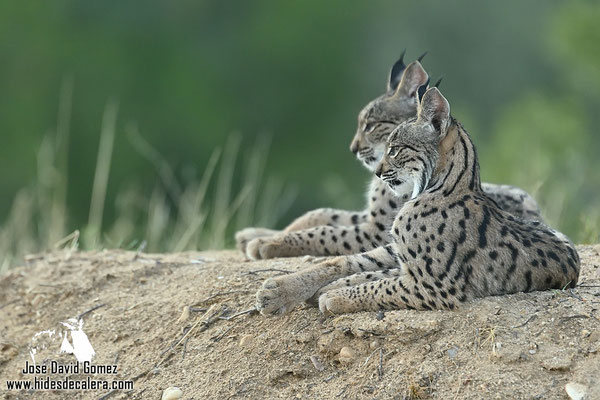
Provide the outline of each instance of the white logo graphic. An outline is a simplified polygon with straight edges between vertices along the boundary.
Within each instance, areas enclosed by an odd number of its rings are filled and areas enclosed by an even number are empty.
[[[33,363],[35,366],[35,357],[39,350],[48,348],[48,343],[41,338],[47,337],[52,344],[58,338],[62,339],[59,353],[73,354],[76,358],[78,362],[90,362],[95,355],[95,351],[92,346],[87,336],[83,330],[83,319],[71,318],[60,324],[66,329],[65,331],[62,327],[56,335],[56,330],[47,330],[36,333],[32,338],[29,352]]]

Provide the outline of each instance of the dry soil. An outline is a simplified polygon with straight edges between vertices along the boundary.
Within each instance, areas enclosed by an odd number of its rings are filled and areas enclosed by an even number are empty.
[[[280,318],[268,318],[252,312],[255,293],[265,278],[294,271],[306,264],[300,258],[249,262],[235,251],[150,254],[120,251],[76,252],[63,251],[30,256],[26,266],[12,269],[0,276],[0,398],[160,399],[165,388],[176,386],[182,390],[184,399],[312,399],[316,398],[355,399],[567,399],[566,383],[578,383],[587,389],[587,399],[600,399],[600,245],[578,247],[582,261],[582,272],[578,288],[486,298],[466,305],[458,311],[399,311],[382,313],[368,312],[324,318],[317,309],[303,306]],[[97,380],[131,379],[135,385],[132,391],[7,391],[7,379],[32,379],[20,373],[33,347],[37,348],[36,363],[74,362],[74,355],[58,354],[61,341],[43,334],[32,339],[37,332],[54,329],[61,332],[61,322],[85,313],[83,329],[96,351],[95,364],[118,364],[118,375],[96,375]],[[70,379],[86,378],[81,374],[73,374]]]

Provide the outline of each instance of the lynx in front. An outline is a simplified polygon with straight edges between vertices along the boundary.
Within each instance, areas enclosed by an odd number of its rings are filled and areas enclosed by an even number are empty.
[[[402,123],[390,134],[386,154],[375,172],[394,191],[406,185],[412,187],[411,199],[401,209],[391,228],[392,244],[363,254],[338,257],[294,274],[267,280],[257,294],[258,308],[265,314],[279,314],[287,311],[300,302],[311,299],[318,302],[322,312],[340,313],[367,310],[411,308],[420,310],[453,309],[461,303],[477,297],[556,288],[575,287],[579,273],[579,257],[573,244],[562,234],[537,221],[527,221],[509,214],[488,197],[481,188],[477,155],[470,137],[460,124],[450,116],[449,104],[436,88],[431,88],[424,95],[416,116]]]
[[[319,256],[332,256],[365,252],[390,243],[391,239],[389,231],[394,220],[405,201],[409,199],[412,187],[392,193],[384,182],[374,177],[367,193],[368,203],[365,211],[357,212],[329,209],[320,209],[309,212],[295,221],[282,232],[258,228],[247,228],[235,234],[238,246],[250,259],[254,259],[308,255]],[[405,66],[402,57],[394,65],[390,74],[387,92],[369,103],[359,114],[357,131],[351,145],[351,150],[369,170],[374,171],[384,154],[386,139],[396,126],[416,114],[419,95],[423,94],[429,82],[429,76],[417,60]],[[484,183],[483,188],[504,210],[527,219],[541,219],[537,202],[526,192],[513,186]]]

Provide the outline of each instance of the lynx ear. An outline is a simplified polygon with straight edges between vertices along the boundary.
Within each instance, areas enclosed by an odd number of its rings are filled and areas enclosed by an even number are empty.
[[[430,123],[436,132],[441,136],[445,135],[447,129],[450,124],[450,107],[448,102],[446,99],[436,87],[434,87],[427,90],[424,94],[418,110],[418,119],[422,121]]]
[[[402,78],[398,87],[396,94],[404,96],[411,97],[415,96],[420,87],[427,84],[429,78],[427,73],[422,66],[419,61],[414,61],[407,66],[403,74],[402,73]]]
[[[406,66],[403,59],[406,52],[406,48],[402,53],[400,57],[394,64],[390,72],[388,83],[388,91],[393,91],[397,88],[399,83],[402,76],[403,71],[405,70]]]

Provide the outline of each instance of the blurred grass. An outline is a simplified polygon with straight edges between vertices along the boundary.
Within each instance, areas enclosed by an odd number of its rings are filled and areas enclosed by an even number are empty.
[[[296,197],[296,189],[265,175],[265,164],[269,150],[269,138],[264,135],[258,137],[253,146],[241,150],[242,136],[234,134],[230,136],[223,149],[217,148],[213,151],[200,177],[192,177],[182,184],[176,173],[158,151],[144,139],[133,122],[128,123],[126,129],[128,140],[156,172],[157,181],[149,196],[135,182],[120,190],[116,196],[116,217],[105,225],[104,211],[111,166],[114,141],[117,130],[118,102],[111,100],[107,103],[102,122],[88,221],[82,229],[67,234],[68,212],[66,201],[68,168],[69,130],[69,118],[72,99],[72,80],[66,80],[61,93],[57,128],[55,135],[47,134],[38,153],[38,179],[34,184],[20,190],[14,199],[8,218],[0,230],[0,271],[22,262],[26,254],[68,246],[72,249],[84,249],[121,248],[152,252],[220,249],[231,245],[234,230],[247,226],[273,226],[288,209]],[[234,179],[241,180],[240,190],[234,190]]]

